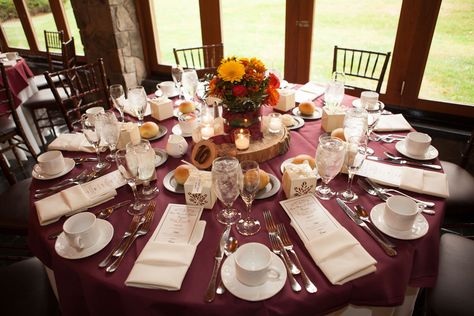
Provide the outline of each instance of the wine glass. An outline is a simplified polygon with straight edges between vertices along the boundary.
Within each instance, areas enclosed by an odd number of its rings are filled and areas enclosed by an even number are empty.
[[[102,125],[102,137],[104,141],[109,147],[110,153],[106,157],[106,161],[115,161],[115,153],[119,137],[120,131],[120,126],[114,113],[110,111],[101,115]]]
[[[352,202],[357,200],[358,196],[352,190],[352,184],[355,173],[359,170],[363,163],[366,157],[367,153],[367,135],[363,135],[361,136],[353,136],[346,140],[346,145],[345,166],[347,167],[348,179],[348,188],[344,191],[338,193],[339,197],[346,202]]]
[[[127,183],[131,188],[133,193],[134,199],[133,205],[126,210],[131,215],[140,215],[144,213],[144,209],[145,203],[139,199],[136,186],[136,183],[138,175],[138,163],[136,155],[133,151],[127,152],[124,148],[116,151],[116,161],[117,167],[123,177],[126,179]]]
[[[384,104],[381,102],[377,101],[375,104],[365,103],[362,104],[363,108],[367,111],[368,115],[368,127],[367,131],[368,141],[370,140],[370,136],[378,122],[381,115],[384,109]],[[374,154],[374,150],[371,148],[367,147],[367,154],[371,155]]]
[[[182,78],[182,85],[190,100],[194,102],[197,90],[198,84],[198,78],[197,73],[195,69],[186,69],[183,71]]]
[[[246,205],[247,211],[247,215],[245,219],[240,219],[236,225],[237,231],[244,236],[248,236],[256,234],[260,229],[261,226],[259,221],[250,217],[252,204],[255,198],[256,193],[257,193],[260,180],[259,166],[257,162],[253,161],[242,161],[240,164],[242,175],[242,180],[240,184],[240,194],[243,200]]]
[[[94,170],[98,171],[109,168],[110,164],[107,162],[102,162],[100,158],[100,145],[102,129],[102,120],[100,114],[82,114],[81,119],[82,131],[88,141],[94,148],[96,152],[97,156],[97,163],[94,167]]]
[[[127,153],[130,151],[135,153],[136,155],[138,166],[138,180],[141,180],[143,184],[143,187],[140,193],[140,198],[144,200],[150,200],[156,197],[159,191],[157,187],[150,185],[150,180],[152,179],[155,169],[155,152],[150,144],[148,140],[141,139],[139,143],[135,144],[129,142],[126,146]]]
[[[109,87],[109,89],[110,95],[114,104],[115,108],[116,107],[120,114],[121,120],[123,122],[125,121],[124,114],[125,100],[125,96],[123,86],[119,84],[114,84]]]
[[[182,82],[183,68],[179,65],[173,65],[171,69],[171,71],[172,77],[176,87],[178,90],[178,100],[174,103],[177,105],[179,105],[182,101]]]
[[[344,148],[344,144],[340,139],[325,135],[322,135],[319,139],[319,144],[316,153],[316,161],[318,172],[322,179],[323,184],[316,187],[316,194],[320,199],[327,200],[331,199],[335,194],[327,184],[339,173],[343,163],[345,153]]]
[[[324,100],[326,106],[339,106],[342,102],[344,95],[345,87],[344,89],[345,79],[345,73],[335,72],[334,71],[331,82],[329,83],[327,88],[325,92]]]
[[[344,130],[344,136],[346,140],[347,140],[353,136],[361,136],[367,134],[368,126],[368,115],[366,110],[361,108],[351,108],[346,112],[343,124]]]
[[[241,213],[236,209],[232,207],[233,202],[236,200],[240,193],[240,184],[242,176],[239,161],[233,157],[219,157],[212,162],[212,183],[217,197],[226,207],[222,210],[217,212],[216,218],[220,223],[228,225],[236,223],[241,218]]]
[[[145,110],[146,112],[147,104],[147,96],[145,90],[143,86],[136,86],[138,87],[131,88],[129,89],[128,94],[128,101],[131,106],[135,109],[136,114],[138,118],[138,124],[139,126],[143,125],[143,121]]]

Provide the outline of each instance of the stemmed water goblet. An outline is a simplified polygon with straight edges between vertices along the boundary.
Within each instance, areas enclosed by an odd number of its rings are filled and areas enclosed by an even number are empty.
[[[176,87],[178,90],[178,100],[174,103],[177,105],[179,105],[182,101],[182,82],[183,68],[179,65],[173,65],[171,69],[171,71],[172,77]]]
[[[228,225],[236,223],[241,218],[241,213],[236,209],[231,206],[240,194],[240,186],[242,175],[239,161],[233,157],[219,157],[213,161],[212,168],[212,184],[217,197],[225,206],[225,208],[217,212],[216,217],[220,223]]]
[[[137,173],[137,179],[143,182],[143,186],[139,196],[143,200],[150,200],[156,197],[159,191],[157,187],[153,185],[150,185],[150,180],[152,179],[155,169],[155,152],[150,144],[148,140],[141,139],[137,144],[129,143],[126,146],[127,152],[134,152],[136,156],[138,166]]]
[[[367,131],[368,141],[370,141],[371,134],[375,128],[384,109],[384,104],[381,102],[377,101],[376,103],[364,103],[362,104],[363,108],[367,111],[368,117],[368,127]],[[367,153],[371,156],[374,152],[375,151],[371,148],[367,147]]]
[[[316,186],[316,194],[320,199],[327,200],[331,199],[335,194],[327,184],[340,172],[344,159],[345,151],[344,149],[344,142],[337,138],[331,138],[331,136],[324,135],[319,138],[319,144],[316,153],[316,161],[318,172],[322,179],[322,185]]]
[[[143,86],[136,86],[138,87],[131,88],[129,89],[128,94],[128,102],[135,110],[138,120],[138,124],[139,126],[143,125],[143,121],[145,110],[146,112],[147,104],[147,96],[145,90]]]
[[[339,106],[342,102],[344,96],[345,86],[344,88],[345,81],[345,77],[344,73],[334,72],[332,78],[331,82],[329,83],[325,93],[324,99],[325,105],[330,107]]]
[[[192,102],[194,102],[198,86],[198,82],[199,82],[196,70],[194,69],[186,69],[183,71],[182,78],[182,85],[189,98]]]
[[[120,132],[120,126],[114,113],[110,111],[100,115],[102,122],[102,137],[104,141],[109,147],[110,153],[106,156],[106,160],[111,162],[115,161],[115,153],[117,145]]]
[[[126,180],[128,185],[131,187],[133,194],[134,198],[134,202],[126,211],[131,215],[140,215],[144,213],[144,209],[145,203],[139,199],[137,191],[136,183],[138,175],[138,163],[136,155],[133,151],[128,152],[124,149],[116,151],[116,161],[117,167],[121,174]]]
[[[355,173],[359,170],[363,163],[367,155],[367,135],[363,135],[359,136],[353,136],[346,140],[346,152],[344,161],[347,168],[348,178],[348,186],[346,190],[338,193],[338,197],[340,197],[343,201],[348,202],[353,202],[357,200],[358,196],[352,190],[352,184]]]
[[[123,122],[125,121],[124,117],[125,97],[123,86],[119,84],[114,84],[109,87],[109,89],[110,95],[112,99],[114,105],[119,112],[120,113],[121,121]]]
[[[368,126],[368,115],[366,110],[361,108],[352,108],[347,111],[345,115],[343,124],[344,132],[344,138],[347,140],[354,136],[361,136],[367,134]]]
[[[240,164],[242,175],[242,181],[240,185],[240,194],[243,200],[246,205],[247,210],[247,214],[245,218],[239,220],[236,226],[238,232],[244,236],[248,236],[256,234],[260,229],[261,226],[259,221],[250,217],[252,204],[254,200],[259,187],[260,179],[259,166],[257,162],[253,161],[242,161]]]
[[[99,171],[110,167],[110,163],[101,161],[100,154],[100,144],[102,132],[102,120],[100,114],[83,114],[81,117],[82,132],[90,144],[93,145],[97,155],[97,163],[94,167],[94,170]]]

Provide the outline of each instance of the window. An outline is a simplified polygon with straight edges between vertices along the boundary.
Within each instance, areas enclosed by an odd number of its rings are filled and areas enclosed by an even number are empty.
[[[22,27],[21,21],[18,18],[17,12],[12,0],[8,1],[4,1],[0,2],[0,20],[2,31],[6,38],[7,43],[9,47],[20,48],[24,48],[28,49],[29,47],[26,36]]]
[[[80,34],[75,18],[73,10],[71,5],[71,1],[70,0],[66,0],[64,3],[64,8],[66,16],[67,21],[70,29],[71,35],[74,39],[76,54],[79,55],[84,56],[84,50]]]
[[[34,0],[27,0],[26,3],[31,19],[33,25],[33,29],[36,35],[38,41],[39,49],[44,51],[46,48],[44,34],[44,30],[51,31],[57,31],[56,25],[54,19],[52,12],[48,2],[46,1],[43,2]]]

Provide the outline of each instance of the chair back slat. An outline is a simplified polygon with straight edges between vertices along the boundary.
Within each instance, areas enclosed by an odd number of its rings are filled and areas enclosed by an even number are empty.
[[[220,62],[223,57],[223,43],[220,44],[205,45],[200,47],[182,48],[180,49],[174,48],[173,51],[175,58],[176,63],[186,68],[195,68],[200,78],[207,73],[216,73],[218,67]]]
[[[77,64],[77,57],[76,53],[75,48],[74,38],[72,37],[70,40],[61,44],[62,55],[63,69],[67,69],[73,67]]]
[[[64,40],[64,33],[62,30],[58,31],[50,31],[44,30],[45,43],[46,49],[47,58],[49,67],[49,71],[53,71],[55,61],[58,62],[62,62],[62,44]]]

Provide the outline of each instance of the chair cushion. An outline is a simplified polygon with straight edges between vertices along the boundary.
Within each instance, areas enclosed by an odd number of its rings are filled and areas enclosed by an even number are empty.
[[[50,285],[42,263],[37,258],[33,257],[7,266],[0,269],[0,278],[2,281],[0,287],[0,298],[1,310],[3,315],[58,315],[58,304]]]
[[[471,270],[474,265],[474,241],[463,237],[452,234],[443,234],[441,238],[438,276],[436,286],[428,292],[428,296],[430,308],[438,315],[472,315],[474,310],[474,301],[471,296],[474,292],[474,275]]]
[[[38,90],[47,89],[49,89],[49,86],[45,77],[44,74],[40,74],[42,75],[37,75],[33,78]],[[52,80],[55,84],[59,83],[59,79],[57,76],[53,76],[55,77],[52,77]],[[62,76],[60,77],[64,78],[66,77]]]
[[[451,219],[454,218],[458,218],[464,221],[474,222],[474,177],[464,169],[457,165],[446,161],[440,161],[444,171],[447,175],[449,187],[449,197],[446,201],[446,217]]]
[[[37,92],[24,102],[23,101],[23,106],[31,110],[35,109],[52,107],[56,107],[56,101],[52,92],[50,89],[44,89]]]
[[[12,232],[26,235],[28,228],[29,206],[29,189],[31,182],[31,178],[17,182],[17,183],[8,188],[5,192],[0,195],[0,199],[2,202],[2,206],[0,209],[0,230],[8,232]]]

